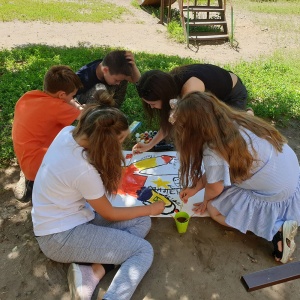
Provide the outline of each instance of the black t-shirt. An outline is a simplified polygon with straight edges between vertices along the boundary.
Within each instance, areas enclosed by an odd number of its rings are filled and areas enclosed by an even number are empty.
[[[191,77],[195,77],[199,79],[203,82],[205,87],[205,91],[213,93],[219,100],[225,101],[228,96],[232,90],[232,85],[233,83],[229,71],[226,70],[214,65],[208,64],[191,64],[174,69],[170,73],[174,78],[178,86],[179,90],[181,90],[183,86]]]

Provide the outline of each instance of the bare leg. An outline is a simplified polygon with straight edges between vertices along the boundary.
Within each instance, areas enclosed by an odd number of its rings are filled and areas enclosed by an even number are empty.
[[[102,279],[102,278],[105,274],[105,270],[102,264],[95,263],[93,264],[92,265],[92,269],[95,277],[99,278],[99,280]]]
[[[208,202],[207,207],[208,212],[211,218],[220,224],[224,226],[231,227],[225,221],[225,216],[222,215],[216,208],[211,205],[211,202]]]

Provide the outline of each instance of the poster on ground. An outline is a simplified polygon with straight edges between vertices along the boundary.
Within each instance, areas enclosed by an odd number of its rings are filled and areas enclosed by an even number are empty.
[[[178,155],[176,151],[156,152],[146,152],[139,154],[132,155],[132,151],[124,151],[124,155],[126,159],[126,165],[123,171],[123,179],[116,196],[110,199],[113,206],[126,207],[148,205],[156,201],[160,200],[165,203],[165,209],[159,217],[167,217],[174,216],[177,211],[186,211],[192,217],[201,215],[193,215],[193,204],[199,202],[203,202],[204,190],[200,191],[195,195],[189,199],[188,203],[185,204],[180,200],[179,193],[181,189],[178,176],[179,164]],[[208,216],[206,214],[200,216]]]

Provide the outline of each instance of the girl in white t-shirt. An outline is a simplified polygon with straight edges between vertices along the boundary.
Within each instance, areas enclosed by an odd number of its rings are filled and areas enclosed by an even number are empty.
[[[32,202],[32,217],[34,232],[41,249],[46,256],[55,261],[65,263],[71,263],[68,273],[70,291],[73,299],[90,299],[99,281],[113,265],[121,265],[103,299],[130,299],[140,281],[148,270],[153,260],[153,248],[144,238],[150,229],[151,223],[149,215],[159,215],[164,209],[164,202],[157,202],[148,206],[128,207],[124,208],[112,206],[107,196],[116,192],[120,181],[124,162],[121,145],[129,133],[129,127],[125,115],[116,108],[97,105],[90,105],[84,109],[81,119],[76,127],[70,126],[64,128],[57,136],[49,148],[44,158],[35,180]]]

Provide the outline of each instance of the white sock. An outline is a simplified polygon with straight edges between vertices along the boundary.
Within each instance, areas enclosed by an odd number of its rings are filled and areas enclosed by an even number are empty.
[[[91,298],[96,287],[100,280],[100,279],[95,276],[91,265],[83,265],[79,264],[79,266],[82,276],[82,281],[81,298],[84,299],[91,299]]]

